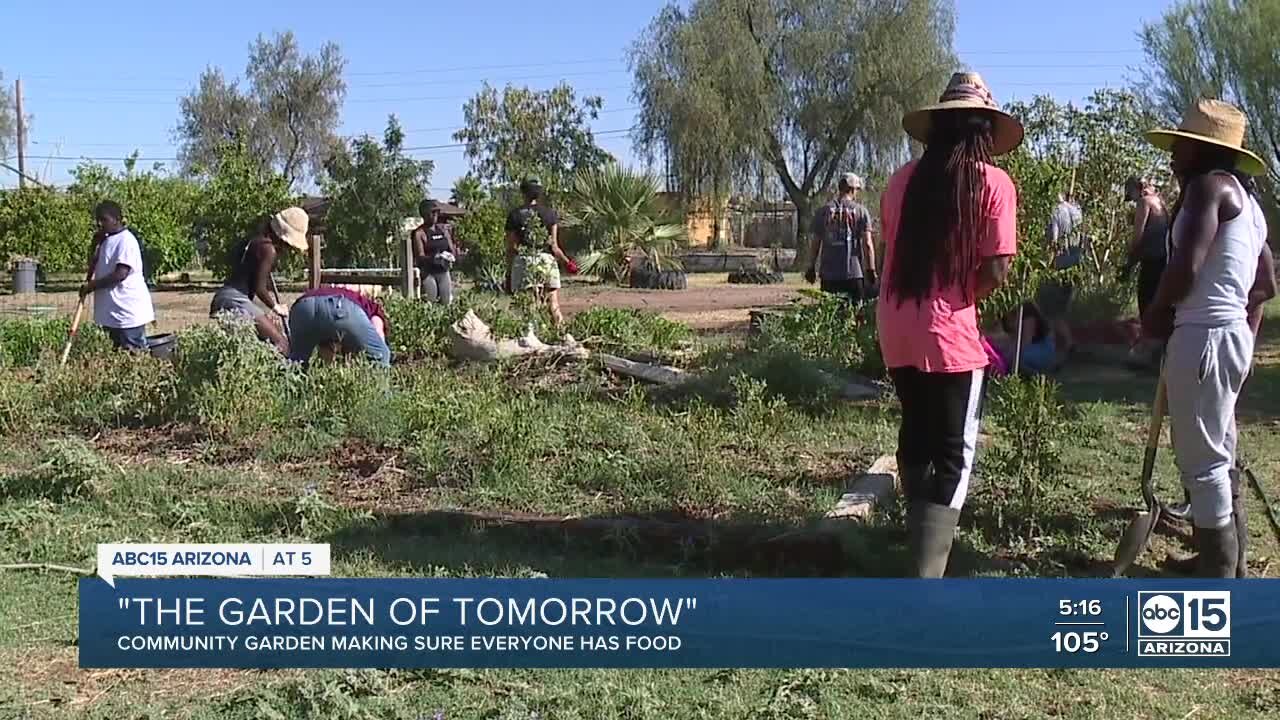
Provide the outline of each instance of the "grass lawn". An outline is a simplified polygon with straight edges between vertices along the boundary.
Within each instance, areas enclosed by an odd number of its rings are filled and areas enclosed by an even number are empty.
[[[61,374],[44,367],[0,369],[0,562],[49,562],[90,567],[97,542],[331,542],[334,576],[536,577],[892,576],[907,559],[898,508],[849,529],[838,558],[817,548],[774,557],[738,551],[734,538],[810,522],[832,506],[848,478],[894,448],[896,409],[892,402],[846,403],[822,396],[823,386],[789,361],[718,350],[706,381],[681,392],[664,392],[608,377],[596,367],[524,362],[493,368],[458,368],[433,359],[398,366],[387,379],[359,365],[311,373],[287,406],[254,383],[263,380],[225,353],[216,396],[189,390],[208,368],[184,365],[179,385],[162,361],[86,355]],[[76,579],[60,572],[0,571],[0,718],[478,718],[1252,718],[1280,714],[1280,673],[1258,671],[310,671],[86,671],[76,668]],[[1031,498],[1020,497],[1007,465],[980,464],[951,567],[959,575],[1089,576],[1103,573],[1138,496],[1137,479],[1154,377],[1081,366],[1060,377],[1066,407],[1058,473]],[[1242,449],[1274,498],[1280,466],[1280,315],[1273,313],[1241,411]],[[647,518],[682,523],[689,537],[661,542],[630,526],[599,532],[568,532],[536,521],[562,516]],[[1280,550],[1252,493],[1252,573],[1280,577]],[[1133,573],[1154,576],[1167,553],[1189,550],[1187,528],[1165,527]],[[986,448],[1013,448],[1018,430],[991,417]],[[1164,449],[1157,469],[1166,496],[1177,489],[1170,453]]]

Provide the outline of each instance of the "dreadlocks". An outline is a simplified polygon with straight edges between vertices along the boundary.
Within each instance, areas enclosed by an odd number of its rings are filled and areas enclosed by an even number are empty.
[[[923,154],[913,171],[905,191],[896,240],[895,258],[889,284],[899,303],[909,299],[919,304],[937,287],[958,286],[967,299],[974,295],[974,272],[979,263],[982,196],[985,189],[984,164],[992,164],[992,120],[984,113],[946,113],[936,118]]]
[[[1172,230],[1182,209],[1186,189],[1196,177],[1218,171],[1227,172],[1237,179],[1247,194],[1260,202],[1261,194],[1255,178],[1237,169],[1235,155],[1229,151],[1212,146],[1203,145],[1194,164],[1180,181],[1183,190],[1179,192],[1170,216],[1169,228],[1170,238],[1172,237]]]

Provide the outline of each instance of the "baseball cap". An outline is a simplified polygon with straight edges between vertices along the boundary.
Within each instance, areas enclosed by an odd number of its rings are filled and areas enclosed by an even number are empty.
[[[842,182],[850,188],[859,189],[864,189],[864,184],[862,178],[855,173],[849,173],[842,174]]]

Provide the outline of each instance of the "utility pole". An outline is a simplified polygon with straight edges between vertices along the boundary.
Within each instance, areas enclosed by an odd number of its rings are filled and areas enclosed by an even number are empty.
[[[26,178],[25,153],[25,124],[23,112],[21,81],[19,77],[15,81],[15,90],[17,125],[17,153],[19,177],[19,187],[24,189]]]

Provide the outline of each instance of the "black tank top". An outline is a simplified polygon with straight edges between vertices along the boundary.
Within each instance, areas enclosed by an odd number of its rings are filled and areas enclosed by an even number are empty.
[[[1167,259],[1167,238],[1169,227],[1169,218],[1167,210],[1162,208],[1158,215],[1154,213],[1149,214],[1143,233],[1141,244],[1142,259],[1157,261]]]
[[[263,244],[269,244],[270,240],[260,238],[247,238],[236,245],[232,250],[229,257],[231,268],[226,284],[240,290],[251,297],[254,293],[255,284],[262,251]]]
[[[430,272],[443,272],[449,269],[446,264],[436,262],[435,258],[441,253],[451,251],[451,246],[447,232],[442,225],[437,224],[430,226],[421,226],[420,231],[425,234],[424,245],[424,256],[419,259],[420,267]]]

